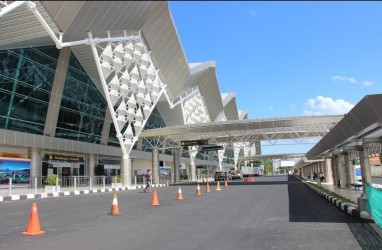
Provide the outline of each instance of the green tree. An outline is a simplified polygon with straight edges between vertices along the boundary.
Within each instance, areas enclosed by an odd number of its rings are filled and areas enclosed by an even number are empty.
[[[264,167],[264,174],[267,175],[271,175],[275,174],[273,172],[273,164],[272,160],[268,159],[267,159],[263,161]]]

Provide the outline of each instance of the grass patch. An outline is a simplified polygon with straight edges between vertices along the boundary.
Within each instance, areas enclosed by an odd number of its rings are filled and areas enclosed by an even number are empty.
[[[321,187],[314,183],[307,182],[305,183],[321,191],[322,192],[334,197],[343,201],[344,202],[353,204],[357,206],[357,202],[354,201],[340,195],[324,188],[321,185]],[[301,180],[307,181],[309,179],[302,177],[300,177],[296,175],[294,176]]]
[[[308,183],[306,184],[310,185],[319,190],[322,192],[334,197],[343,201],[344,202],[353,204],[358,206],[356,202],[340,195],[324,188],[321,185],[321,187],[316,184],[312,183]]]

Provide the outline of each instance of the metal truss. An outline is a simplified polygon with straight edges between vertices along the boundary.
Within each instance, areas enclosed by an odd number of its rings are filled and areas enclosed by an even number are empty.
[[[0,1],[0,17],[8,13],[18,7],[26,3],[25,1]]]
[[[150,54],[141,36],[137,36],[125,37],[124,39],[109,41],[103,46],[94,39],[89,31],[89,39],[92,50],[94,56],[104,92],[120,144],[124,155],[129,155],[134,143],[138,141],[138,137],[145,125],[159,98],[165,89],[165,85],[162,81],[151,59]]]
[[[240,146],[232,144],[236,142],[247,143],[252,143],[260,141],[264,141],[271,145],[284,145],[285,141],[291,142],[286,145],[306,144],[308,138],[320,138],[324,136],[328,133],[335,123],[339,121],[344,116],[317,116],[315,117],[304,117],[276,118],[269,120],[246,120],[236,121],[216,122],[201,124],[177,126],[158,129],[146,130],[142,132],[141,136],[145,138],[156,138],[159,140],[171,140],[179,145],[181,141],[192,140],[208,139],[210,144],[216,144],[227,143],[227,148],[235,148]]]

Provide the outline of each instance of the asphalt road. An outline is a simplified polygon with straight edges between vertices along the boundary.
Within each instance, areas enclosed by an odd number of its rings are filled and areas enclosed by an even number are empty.
[[[37,236],[25,236],[20,233],[26,229],[33,200],[0,203],[0,249],[26,249],[30,250],[59,249],[71,250],[82,249],[181,250],[196,249],[217,249],[221,250],[246,249],[347,249],[382,249],[382,242],[370,225],[363,220],[351,217],[319,196],[295,178],[286,176],[276,177],[257,177],[254,183],[246,185],[239,183],[230,183],[227,190],[221,182],[221,191],[215,191],[215,184],[211,185],[211,193],[205,193],[205,185],[201,186],[202,196],[195,196],[196,185],[182,185],[183,201],[176,201],[178,186],[162,187],[157,189],[160,206],[151,207],[151,194],[136,190],[118,192],[118,205],[122,215],[116,216],[106,215],[111,209],[113,193],[92,194],[36,200],[41,228],[47,233]]]

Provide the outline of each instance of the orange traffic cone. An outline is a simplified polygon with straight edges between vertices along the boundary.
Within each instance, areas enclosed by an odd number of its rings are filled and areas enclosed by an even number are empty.
[[[207,181],[206,188],[206,193],[210,193],[210,191],[211,193],[209,184]]]
[[[155,206],[159,206],[160,205],[158,199],[157,193],[155,189],[152,196],[152,204],[150,205]]]
[[[33,235],[31,236],[43,234],[45,233],[45,231],[41,231],[38,213],[37,208],[37,206],[35,202],[33,202],[32,205],[30,216],[27,228],[25,232],[22,232],[23,235]]]
[[[220,191],[221,191],[220,184],[218,180],[217,185],[215,190]]]
[[[227,190],[228,186],[228,182],[229,181],[225,180],[225,187]]]
[[[201,196],[201,192],[199,182],[198,184],[196,194],[197,196]]]
[[[177,196],[177,200],[183,200],[182,192],[181,189],[180,185],[178,191]]]
[[[115,215],[113,216],[119,215],[121,214],[119,210],[118,202],[117,198],[117,194],[115,193],[114,192],[113,199],[110,213],[107,214],[110,215]]]

